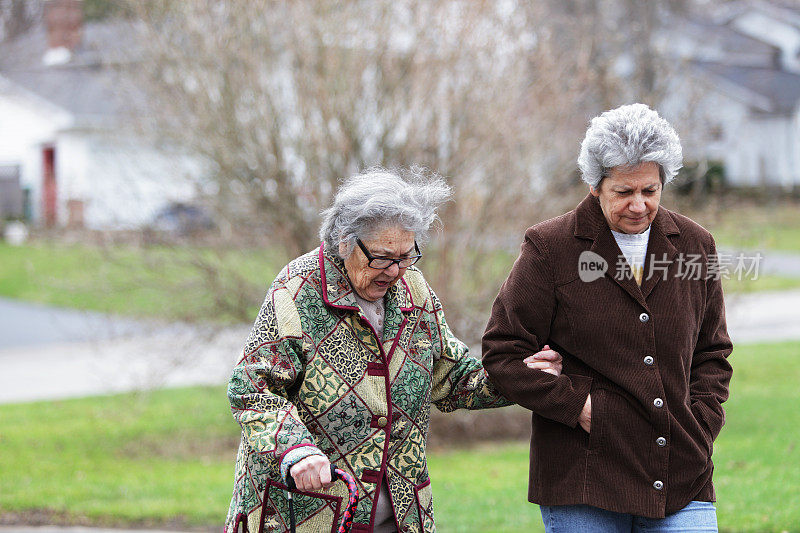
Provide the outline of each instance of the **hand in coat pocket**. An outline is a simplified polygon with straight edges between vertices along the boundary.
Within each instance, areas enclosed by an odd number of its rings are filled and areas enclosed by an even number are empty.
[[[587,397],[586,401],[580,414],[578,420],[579,425],[588,433],[591,433],[591,393]]]

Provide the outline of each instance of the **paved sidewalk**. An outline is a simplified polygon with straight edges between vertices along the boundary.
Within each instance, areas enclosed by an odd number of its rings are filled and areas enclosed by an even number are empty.
[[[793,252],[789,252],[770,250],[765,251],[721,249],[718,252],[723,260],[725,259],[732,274],[735,270],[740,257],[743,261],[743,271],[757,263],[757,270],[759,275],[764,275],[771,274],[786,277],[800,277],[800,254]]]
[[[91,312],[59,308],[0,298],[0,403],[8,403],[96,395],[126,391],[201,384],[221,384],[226,382],[239,355],[250,328],[243,326],[221,329],[182,324],[162,325],[118,318]]]
[[[46,342],[40,337],[38,343],[28,341],[16,343],[6,347],[0,341],[0,403],[12,403],[38,400],[88,396],[119,392],[201,384],[218,385],[226,383],[251,327],[246,325],[213,331],[194,326],[179,325],[149,329],[139,326],[115,331],[131,334],[86,340],[86,336],[72,334],[77,340]],[[800,339],[800,290],[773,293],[726,295],[728,329],[735,343],[750,343]],[[91,317],[90,324],[95,322],[99,317]]]
[[[19,346],[0,350],[0,403],[12,403],[48,399],[89,396],[128,391],[192,385],[217,385],[226,383],[239,356],[250,328],[243,326],[214,331],[204,330],[198,327],[183,326],[166,328],[144,335],[111,339]]]
[[[139,334],[147,327],[142,323],[130,320],[111,317],[100,313],[55,307],[46,305],[0,298],[0,350],[13,347],[38,345],[54,343],[109,339],[121,336]]]
[[[768,342],[800,339],[800,289],[790,291],[754,293],[750,294],[736,294],[726,295],[726,315],[729,333],[734,343],[745,343]]]

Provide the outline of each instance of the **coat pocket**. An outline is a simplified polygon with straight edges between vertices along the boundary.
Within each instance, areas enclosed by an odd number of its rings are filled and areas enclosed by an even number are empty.
[[[588,446],[589,450],[599,450],[602,446],[602,439],[605,420],[605,415],[604,410],[606,402],[605,403],[606,390],[599,388],[593,386],[590,393],[591,399],[591,416],[590,429],[588,441]],[[578,429],[583,430],[579,424]]]
[[[298,532],[321,532],[328,531],[335,533],[341,519],[341,510],[343,497],[328,493],[318,492],[306,492],[292,491],[295,519]],[[288,487],[272,480],[268,480],[261,506],[259,528],[250,533],[280,532],[289,531],[289,511],[287,493]],[[335,492],[340,484],[336,484],[331,490]]]
[[[423,532],[431,532],[435,531],[433,511],[432,494],[432,489],[430,483],[430,478],[428,480],[414,487],[414,490],[416,495],[421,524]]]
[[[600,450],[606,452],[610,452],[619,457],[621,453],[628,454],[634,458],[637,454],[636,450],[643,437],[652,434],[652,426],[646,414],[636,399],[629,394],[613,386],[605,384],[594,388],[591,392],[592,399],[591,410],[591,422],[589,440],[589,450]]]
[[[696,423],[697,431],[709,457],[711,457],[713,450],[713,439],[711,431],[704,418],[702,410],[703,408],[700,400],[695,400],[691,402],[690,411]]]

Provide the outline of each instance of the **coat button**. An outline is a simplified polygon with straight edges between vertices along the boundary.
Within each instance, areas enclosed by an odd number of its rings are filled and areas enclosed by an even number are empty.
[[[642,323],[646,323],[649,319],[650,318],[648,314],[646,313],[642,313],[639,315],[639,319]]]
[[[656,440],[657,445],[661,447],[663,447],[665,446],[667,442],[665,438],[663,437],[658,437]]]
[[[664,486],[664,484],[662,481],[658,480],[653,483],[653,487],[657,490],[662,490]]]
[[[386,417],[382,416],[380,418],[379,416],[377,423],[380,428],[383,428],[387,426],[388,420]]]
[[[643,362],[644,360],[644,364],[648,366],[652,366],[654,362],[654,358],[653,357],[648,355],[649,356],[644,357]]]
[[[655,399],[654,399],[653,403],[656,408],[660,408],[663,407],[664,402],[663,401],[661,398],[657,398]]]

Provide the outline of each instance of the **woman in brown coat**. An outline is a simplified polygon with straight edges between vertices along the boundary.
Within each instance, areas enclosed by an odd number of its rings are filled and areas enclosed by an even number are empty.
[[[575,210],[527,229],[520,255],[498,295],[483,340],[483,365],[504,396],[533,411],[529,500],[541,506],[546,531],[717,531],[711,455],[714,442],[724,423],[723,403],[727,398],[732,369],[726,358],[733,349],[726,328],[722,291],[713,237],[694,221],[659,206],[662,187],[674,177],[681,165],[681,146],[673,127],[642,103],[613,109],[593,119],[582,144],[579,165],[591,192]],[[528,368],[522,360],[547,343],[563,355],[563,372],[558,376]]]

